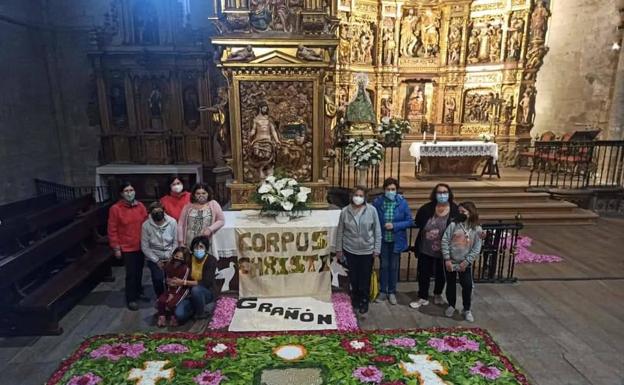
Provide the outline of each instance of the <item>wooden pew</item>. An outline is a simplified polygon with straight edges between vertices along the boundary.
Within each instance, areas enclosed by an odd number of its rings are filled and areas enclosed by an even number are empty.
[[[63,333],[59,323],[61,318],[78,300],[92,289],[103,278],[111,276],[110,263],[111,251],[105,243],[98,243],[97,228],[105,223],[109,205],[103,205],[94,208],[79,216],[72,222],[54,231],[21,251],[0,260],[0,290],[11,294],[0,300],[0,335],[46,335]],[[34,278],[35,282],[41,281],[37,272],[47,274],[46,266],[63,260],[66,264],[60,271],[45,280],[34,289],[21,287],[22,281]]]
[[[38,195],[33,197],[0,205],[0,220],[3,223],[13,218],[21,216],[25,214],[46,208],[58,202],[56,195],[53,193],[48,193],[46,194]]]

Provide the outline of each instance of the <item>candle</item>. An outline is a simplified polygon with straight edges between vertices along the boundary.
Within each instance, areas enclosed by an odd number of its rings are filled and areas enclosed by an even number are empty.
[[[423,142],[426,141],[426,131],[423,131]]]
[[[437,131],[434,131],[433,137],[433,141],[436,142],[437,138]]]

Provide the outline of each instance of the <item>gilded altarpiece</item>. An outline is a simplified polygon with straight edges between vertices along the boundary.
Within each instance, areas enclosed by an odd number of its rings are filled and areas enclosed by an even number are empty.
[[[499,161],[508,165],[514,164],[518,153],[530,140],[530,132],[535,117],[536,75],[549,48],[545,44],[550,14],[549,0],[409,0],[404,2],[364,0],[353,0],[340,5],[338,14],[340,21],[338,32],[339,42],[336,79],[336,103],[340,112],[356,92],[355,75],[362,72],[368,75],[368,86],[378,116],[396,116],[411,120],[413,130],[404,145],[420,137],[422,131],[436,131],[440,139],[447,140],[473,140],[478,134],[488,132],[495,134],[500,151]],[[377,29],[369,33],[368,28]]]
[[[231,208],[236,209],[257,208],[251,197],[259,182],[268,176],[277,173],[295,178],[312,190],[311,206],[318,208],[327,207],[327,182],[324,175],[325,149],[332,146],[332,122],[336,113],[335,98],[335,58],[338,41],[336,34],[337,20],[335,16],[337,5],[314,0],[269,2],[261,0],[227,1],[221,4],[223,10],[213,18],[220,33],[211,39],[218,52],[217,67],[221,70],[229,87],[229,130],[231,142],[231,157],[228,161],[235,177],[229,185],[231,193]],[[354,53],[358,60],[368,60],[370,54],[366,52]],[[374,27],[369,26],[367,37],[372,43]]]

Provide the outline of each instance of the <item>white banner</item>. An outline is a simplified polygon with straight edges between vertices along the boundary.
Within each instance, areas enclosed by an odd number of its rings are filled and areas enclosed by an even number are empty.
[[[228,331],[240,332],[245,331],[277,331],[300,330],[330,330],[337,329],[335,315],[332,303],[309,297],[285,297],[280,298],[240,298]]]

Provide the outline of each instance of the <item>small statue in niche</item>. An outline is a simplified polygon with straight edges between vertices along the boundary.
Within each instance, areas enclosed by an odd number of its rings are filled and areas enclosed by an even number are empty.
[[[501,48],[502,38],[502,29],[500,25],[496,24],[490,28],[490,35],[491,33],[490,42],[490,62],[495,63],[500,61]]]
[[[110,100],[111,109],[111,113],[113,121],[117,127],[122,128],[126,127],[127,119],[126,104],[126,100],[124,90],[120,87],[114,85],[111,89]]]
[[[303,60],[312,61],[322,61],[323,59],[321,54],[315,52],[313,49],[305,47],[302,43],[298,47],[296,54],[296,57]]]
[[[468,61],[470,64],[479,63],[480,38],[480,30],[476,29],[472,29],[468,44]]]
[[[420,118],[424,115],[425,111],[425,98],[424,93],[421,86],[415,86],[408,100],[407,107],[407,120],[416,120]]]
[[[231,157],[231,153],[230,134],[228,125],[226,124],[227,120],[227,114],[228,92],[227,87],[219,87],[217,91],[217,103],[208,109],[211,113],[211,120],[217,125],[217,141],[220,147],[223,158],[227,158]]]
[[[547,9],[543,0],[537,0],[536,6],[531,15],[531,40],[544,40],[547,28],[547,22],[551,12]]]
[[[272,22],[272,26],[271,26],[273,30],[281,30],[285,32],[292,32],[292,27],[290,21],[290,11],[286,2],[286,0],[271,0],[271,14],[274,16]]]
[[[418,39],[415,33],[414,28],[417,22],[417,18],[414,13],[414,8],[409,8],[406,14],[401,22],[400,43],[401,57],[413,57],[415,48],[418,42]]]
[[[269,109],[268,105],[265,101],[261,101],[258,105],[257,115],[253,119],[252,127],[249,133],[249,157],[251,166],[257,170],[261,180],[273,174],[274,167],[278,148],[281,143],[280,139],[276,131],[275,125],[269,116]]]
[[[392,117],[393,109],[393,101],[391,96],[382,99],[381,104],[381,113],[382,121],[385,117],[385,119],[389,119]]]
[[[536,69],[540,67],[543,63],[543,59],[547,52],[550,49],[539,42],[533,42],[527,52],[526,57],[526,69]]]
[[[383,63],[386,65],[393,65],[395,61],[395,57],[396,43],[394,37],[394,27],[393,23],[385,27],[383,31]]]
[[[372,32],[369,26],[364,26],[362,30],[359,38],[359,42],[358,49],[359,53],[358,57],[356,61],[363,63],[372,63],[372,57],[373,37]]]
[[[339,54],[339,63],[344,64],[350,63],[349,62],[351,54],[351,43],[349,39],[348,27],[345,23],[340,26],[340,31]]]
[[[244,48],[237,51],[233,52],[227,57],[226,61],[230,62],[234,61],[241,62],[246,62],[255,59],[255,55],[253,49],[251,45],[249,45]]]
[[[439,50],[439,38],[440,18],[429,9],[428,9],[421,18],[420,23],[421,28],[420,35],[423,51],[423,57],[437,57]]]
[[[513,95],[510,95],[508,99],[504,101],[504,105],[502,111],[502,116],[503,126],[507,128],[510,127],[514,117],[514,99]]]
[[[524,34],[524,20],[520,17],[516,15],[512,18],[508,32],[509,37],[507,43],[507,59],[516,61],[520,59],[522,42]]]
[[[141,0],[136,2],[133,8],[133,18],[135,41],[140,44],[147,45],[151,45],[158,44],[159,40],[158,33],[158,16],[154,4],[147,0]]]
[[[479,38],[479,49],[478,58],[479,62],[487,62],[490,57],[490,47],[491,49],[490,42],[492,33],[491,32],[491,25],[488,24],[488,26],[480,31]]]
[[[456,101],[454,97],[452,96],[448,96],[445,98],[444,105],[444,122],[448,124],[452,124],[454,123],[454,119],[456,107]]]
[[[151,128],[155,130],[162,130],[162,95],[157,85],[153,84],[148,100],[148,105],[150,114],[151,122]]]
[[[184,90],[183,97],[183,102],[184,120],[186,125],[191,129],[195,129],[199,124],[200,119],[198,94],[194,87],[188,87]]]
[[[454,21],[451,24],[450,28],[448,41],[449,45],[448,62],[451,65],[458,65],[460,61],[461,46],[462,34],[462,28],[461,23]]]
[[[520,116],[520,123],[526,125],[532,124],[534,115],[534,100],[535,90],[533,86],[529,86],[525,91],[521,99],[518,104],[519,108]]]

